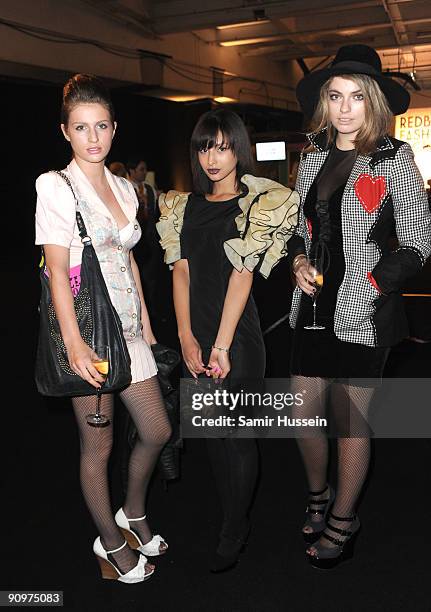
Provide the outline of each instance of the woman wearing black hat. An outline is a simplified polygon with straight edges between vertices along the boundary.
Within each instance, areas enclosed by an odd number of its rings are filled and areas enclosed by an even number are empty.
[[[422,180],[414,162],[410,145],[388,136],[393,115],[405,112],[409,103],[409,93],[395,81],[383,75],[379,55],[366,45],[351,45],[340,48],[330,67],[309,74],[298,84],[297,95],[305,115],[312,118],[312,131],[308,136],[310,144],[301,158],[296,189],[301,197],[299,221],[290,255],[297,284],[293,297],[290,322],[295,330],[291,363],[292,383],[296,390],[306,391],[304,405],[295,409],[298,417],[323,415],[328,397],[338,438],[338,480],[336,494],[327,482],[328,440],[320,431],[302,435],[298,442],[305,466],[310,492],[303,534],[308,544],[307,557],[314,567],[331,568],[350,556],[361,523],[354,512],[369,466],[370,442],[366,425],[367,411],[374,392],[375,380],[381,378],[390,347],[408,335],[407,324],[399,291],[404,281],[421,267],[431,251],[431,217]],[[387,243],[395,228],[399,246],[394,252]]]

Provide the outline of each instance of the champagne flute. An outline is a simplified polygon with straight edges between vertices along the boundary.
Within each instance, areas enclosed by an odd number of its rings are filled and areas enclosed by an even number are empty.
[[[92,360],[92,364],[103,377],[106,380],[109,370],[109,346],[98,345],[97,346],[93,346],[94,356]],[[100,413],[101,397],[104,382],[97,391],[97,397],[96,412],[93,414],[88,414],[86,417],[87,422],[90,426],[97,427],[101,427],[109,425],[110,421],[106,416]]]
[[[320,259],[313,258],[309,260],[308,267],[308,272],[312,275],[314,279],[314,283],[315,291],[312,297],[313,303],[313,324],[311,325],[304,326],[304,329],[315,330],[321,330],[325,329],[325,326],[319,325],[316,322],[316,301],[319,294],[323,286],[324,277]]]

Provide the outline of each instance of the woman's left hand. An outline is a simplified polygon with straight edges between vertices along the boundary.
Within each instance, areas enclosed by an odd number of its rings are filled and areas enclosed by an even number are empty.
[[[210,355],[208,364],[209,368],[206,372],[207,377],[211,376],[215,379],[219,378],[224,379],[229,373],[231,369],[230,357],[228,352],[213,348]]]

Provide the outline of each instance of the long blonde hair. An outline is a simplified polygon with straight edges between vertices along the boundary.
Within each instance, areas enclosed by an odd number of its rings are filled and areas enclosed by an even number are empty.
[[[370,76],[359,74],[336,75],[354,82],[361,88],[364,95],[365,109],[365,119],[354,142],[355,148],[359,154],[368,155],[376,150],[377,143],[390,131],[393,119],[393,115],[384,94],[375,80]],[[311,129],[313,133],[327,128],[327,142],[328,146],[335,142],[337,132],[329,120],[329,88],[334,77],[330,77],[321,87],[319,100],[311,122]],[[314,150],[313,145],[305,150]]]

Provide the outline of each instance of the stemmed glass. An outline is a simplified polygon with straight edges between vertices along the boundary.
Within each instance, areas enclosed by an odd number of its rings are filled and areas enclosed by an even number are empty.
[[[108,346],[100,345],[93,346],[94,356],[92,363],[97,370],[104,378],[106,380],[109,370],[110,356]],[[101,397],[103,385],[105,383],[101,383],[101,387],[97,391],[97,397],[96,412],[93,414],[88,414],[86,417],[87,422],[90,426],[97,427],[101,427],[109,425],[110,421],[106,416],[100,413]]]
[[[323,286],[323,269],[321,263],[321,259],[313,258],[309,260],[308,267],[308,272],[312,275],[314,279],[314,283],[315,291],[312,297],[313,303],[313,324],[311,325],[304,326],[304,329],[313,330],[321,330],[325,329],[325,326],[317,325],[316,320],[316,301],[319,294]]]

